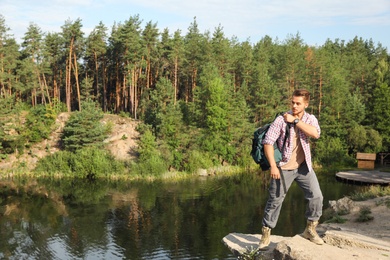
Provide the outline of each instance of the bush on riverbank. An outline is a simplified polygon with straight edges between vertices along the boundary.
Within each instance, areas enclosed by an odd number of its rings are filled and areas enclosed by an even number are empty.
[[[85,147],[74,152],[66,151],[60,151],[41,159],[38,163],[34,171],[37,175],[41,175],[70,177],[93,178],[108,177],[108,175],[123,174],[126,172],[124,163],[117,161],[108,151],[100,149],[96,147]]]

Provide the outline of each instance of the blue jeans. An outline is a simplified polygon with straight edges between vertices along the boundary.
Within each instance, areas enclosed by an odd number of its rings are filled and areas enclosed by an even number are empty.
[[[322,214],[323,201],[323,197],[318,180],[314,171],[309,171],[305,161],[298,169],[292,170],[280,170],[281,174],[281,179],[271,179],[269,190],[269,197],[264,212],[264,216],[261,224],[270,228],[274,228],[277,223],[283,202],[290,187],[293,181],[296,181],[299,186],[304,192],[304,196],[307,201],[307,209],[305,215],[308,220],[313,221],[318,221]]]

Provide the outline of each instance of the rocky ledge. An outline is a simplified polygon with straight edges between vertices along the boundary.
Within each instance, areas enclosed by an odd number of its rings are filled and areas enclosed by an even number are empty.
[[[338,259],[348,260],[365,259],[390,259],[390,210],[389,205],[390,197],[383,197],[357,203],[346,198],[336,201],[329,202],[331,208],[336,211],[348,212],[348,214],[341,216],[346,220],[345,224],[337,223],[322,224],[317,227],[318,234],[325,240],[325,245],[317,245],[304,238],[299,234],[292,237],[287,237],[271,235],[271,242],[269,248],[265,251],[258,251],[257,249],[261,236],[260,234],[251,234],[231,233],[224,237],[222,241],[236,257],[243,259],[271,259],[306,260],[327,259],[331,260]],[[369,208],[372,219],[366,222],[358,222],[357,220],[362,208]]]

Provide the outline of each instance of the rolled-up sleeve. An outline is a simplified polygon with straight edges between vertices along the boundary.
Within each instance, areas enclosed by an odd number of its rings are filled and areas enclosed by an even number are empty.
[[[318,120],[317,119],[315,116],[310,114],[307,118],[306,123],[311,125],[315,127],[316,128],[318,133],[318,137],[314,139],[318,139],[320,137],[321,133],[321,131]]]
[[[284,119],[282,116],[278,116],[270,126],[269,130],[268,130],[262,143],[265,144],[273,145],[281,135],[286,133],[281,133],[282,129],[284,129],[284,124],[283,126]]]

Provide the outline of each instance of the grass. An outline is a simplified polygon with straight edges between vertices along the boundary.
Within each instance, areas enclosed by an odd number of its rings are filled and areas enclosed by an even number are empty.
[[[262,259],[262,255],[261,257],[262,252],[258,249],[260,248],[256,248],[250,247],[252,248],[246,248],[247,251],[241,254],[237,259],[248,260],[258,260]]]
[[[370,199],[387,196],[390,196],[390,186],[382,187],[384,186],[370,186],[368,189],[362,192],[356,192],[349,196],[350,198],[351,199],[355,201],[364,201]]]
[[[342,215],[346,215],[350,212],[345,211],[341,211],[337,212],[333,209],[331,208],[326,208],[323,213],[324,223],[344,223],[348,220],[346,219],[341,217]]]
[[[359,215],[357,219],[355,220],[358,222],[367,222],[372,220],[375,218],[370,214],[372,213],[370,208],[368,207],[362,207],[359,212]]]
[[[385,198],[383,199],[382,199],[376,202],[376,204],[377,206],[384,205],[388,208],[390,209],[390,198]]]
[[[124,181],[136,181],[140,180],[152,182],[162,180],[166,182],[175,182],[183,180],[190,179],[197,175],[197,173],[191,173],[179,171],[167,171],[158,176],[137,174],[136,172],[129,171],[126,166],[123,172],[115,172],[101,176],[96,176],[96,179],[101,179],[117,181],[119,180]],[[69,174],[65,174],[59,170],[50,172],[46,171],[42,171],[38,172],[28,168],[26,162],[20,162],[11,169],[5,170],[0,173],[0,178],[21,177],[40,178],[65,179],[74,177],[75,178],[79,176],[73,176]],[[222,167],[215,167],[208,170],[211,176],[222,177],[229,176],[233,176],[242,174],[243,170],[240,166],[224,166]]]
[[[336,214],[329,219],[323,222],[326,223],[337,223],[341,224],[346,222],[348,220],[346,219],[341,217],[340,215]]]

